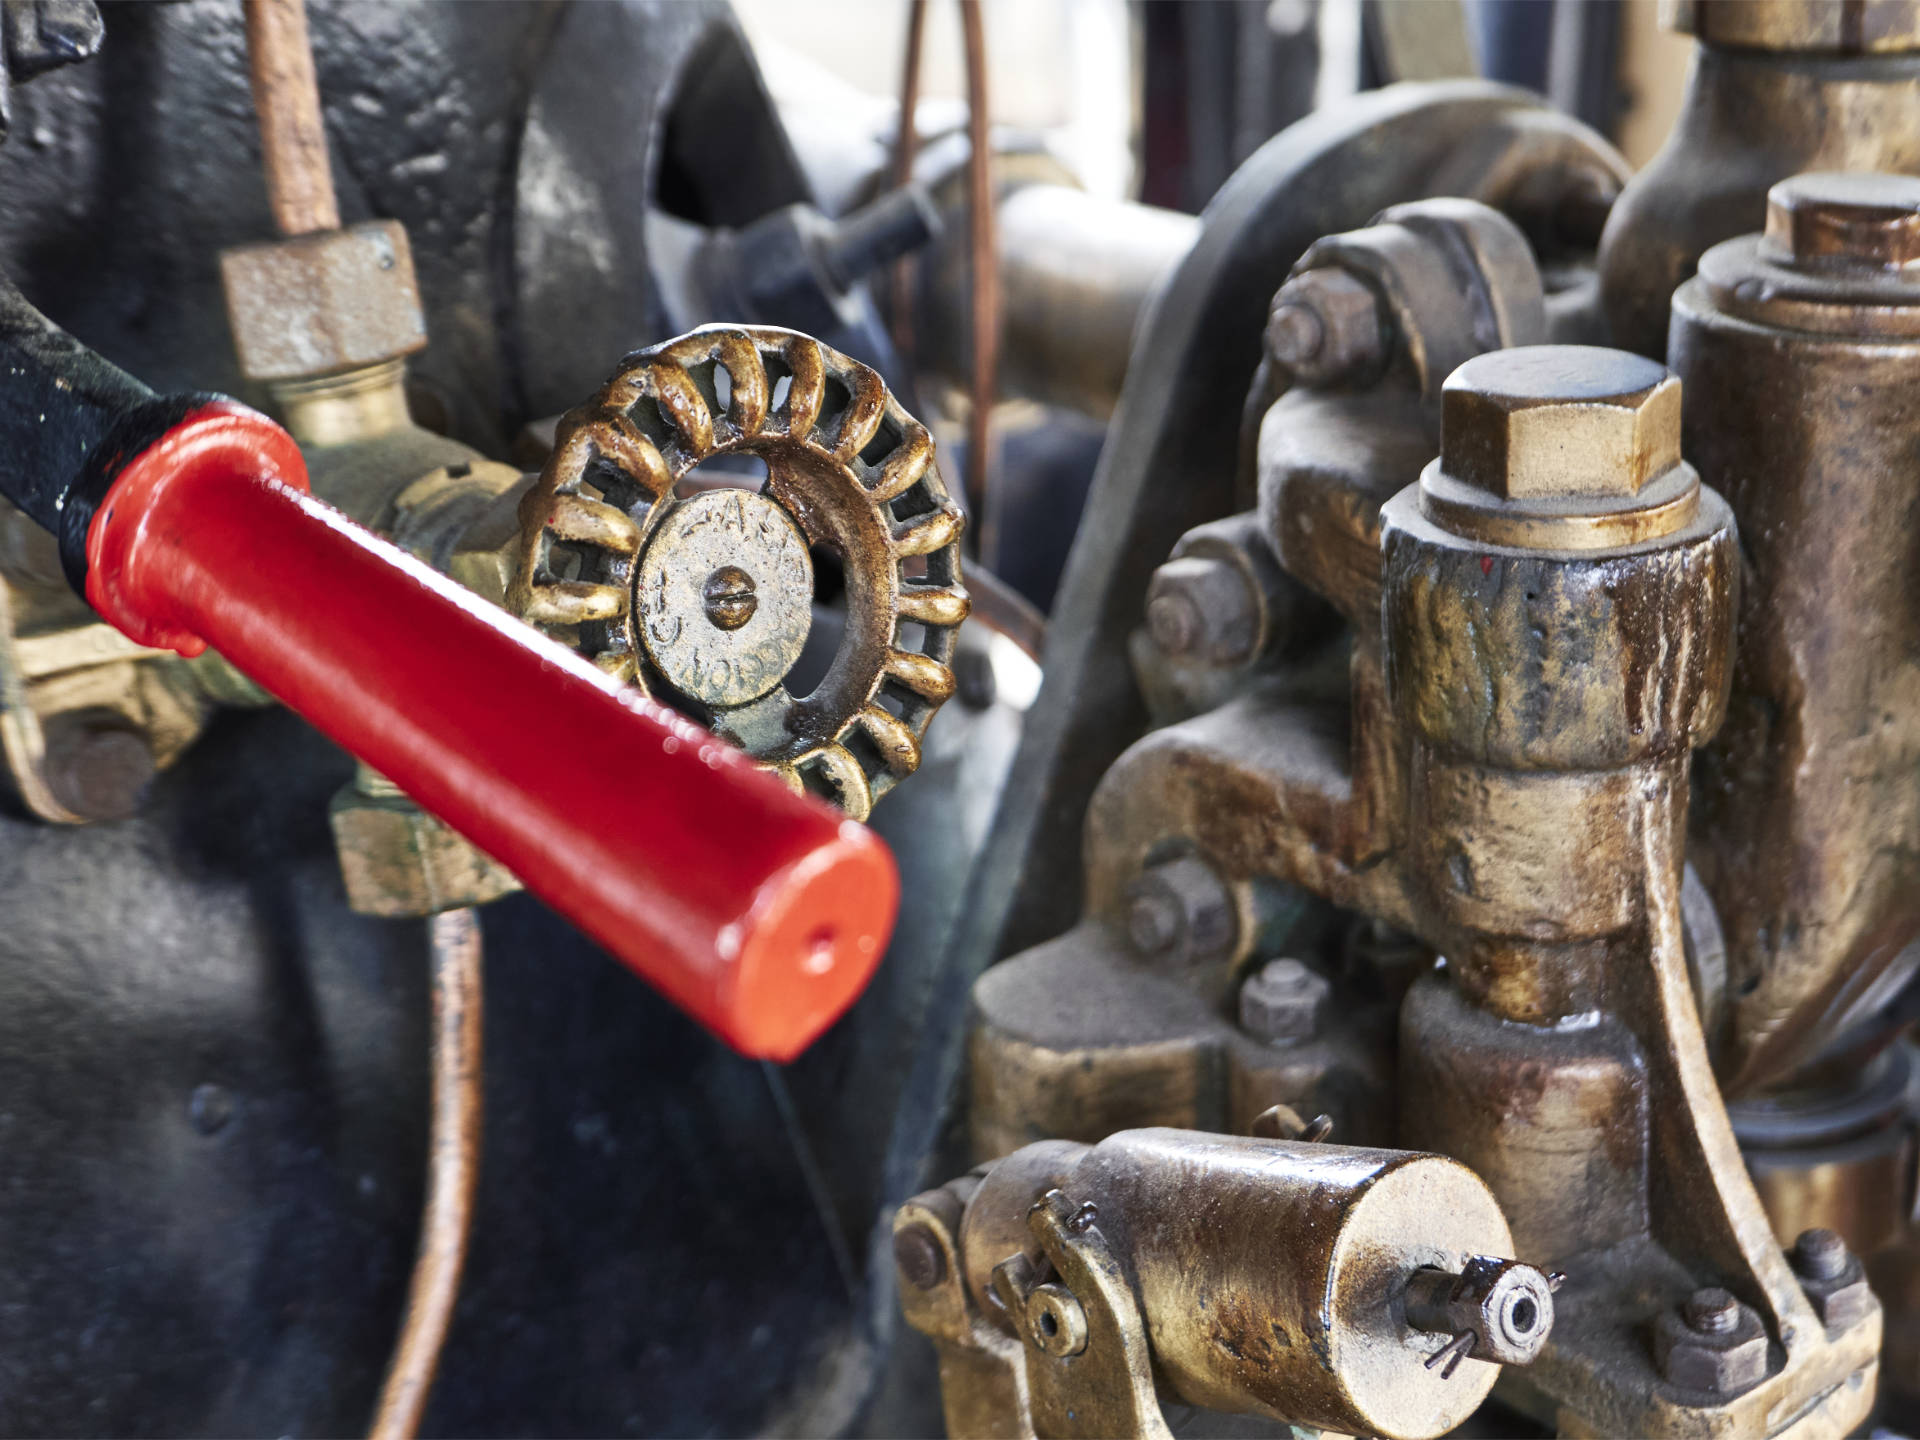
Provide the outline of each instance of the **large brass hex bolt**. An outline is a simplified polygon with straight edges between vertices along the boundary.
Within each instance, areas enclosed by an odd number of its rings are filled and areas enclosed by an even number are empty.
[[[1489,352],[1463,364],[1442,386],[1444,472],[1505,499],[1547,499],[1598,496],[1632,496],[1680,462],[1680,384],[1661,364],[1630,353],[1580,346],[1540,346]]]

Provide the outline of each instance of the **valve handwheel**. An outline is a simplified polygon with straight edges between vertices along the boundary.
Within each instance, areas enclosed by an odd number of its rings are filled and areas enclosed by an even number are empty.
[[[798,789],[821,795],[862,820],[875,800],[917,768],[924,729],[954,688],[950,660],[969,602],[961,583],[959,541],[964,521],[937,472],[931,435],[896,403],[878,373],[795,331],[713,325],[630,356],[597,396],[562,419],[554,451],[521,512],[524,546],[509,603],[521,616],[654,697],[681,705]],[[807,694],[792,695],[786,683],[812,628],[815,549],[837,556],[845,575],[846,631],[825,676]],[[675,488],[699,463],[728,453],[757,456],[769,472],[761,491],[719,487],[681,496]]]

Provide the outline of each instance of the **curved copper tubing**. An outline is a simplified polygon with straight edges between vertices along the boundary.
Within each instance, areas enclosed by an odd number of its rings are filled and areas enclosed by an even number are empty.
[[[995,228],[986,47],[979,0],[963,0],[960,6],[965,48],[970,153],[968,167],[970,239],[972,369],[966,481],[967,501],[973,513],[974,554],[992,564],[997,532],[988,497],[990,426],[997,385],[1000,298],[997,237]]]
[[[412,1440],[418,1431],[453,1314],[471,1228],[480,1159],[483,1105],[483,1000],[481,935],[475,910],[463,907],[429,917],[432,993],[430,1162],[419,1242],[405,1315],[369,1434],[372,1440]]]
[[[899,119],[892,159],[891,188],[898,189],[910,182],[918,139],[916,123],[927,0],[911,0],[899,96]],[[912,256],[903,257],[893,266],[891,303],[892,339],[902,362],[910,368],[914,359],[916,338],[913,321],[915,262]]]
[[[262,158],[274,221],[283,235],[294,236],[339,228],[340,220],[332,179],[315,69],[309,42],[304,0],[245,0],[244,9],[251,85],[262,143]]]

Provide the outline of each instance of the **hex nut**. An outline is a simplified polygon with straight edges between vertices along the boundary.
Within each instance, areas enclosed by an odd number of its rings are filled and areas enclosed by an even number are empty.
[[[1627,352],[1588,346],[1530,346],[1490,352],[1466,361],[1445,380],[1442,393],[1441,467],[1446,475],[1508,500],[1632,495],[1680,462],[1681,386],[1663,364]]]
[[[389,917],[422,916],[457,907],[483,904],[522,888],[516,876],[443,823],[400,795],[370,795],[350,782],[331,801],[330,817],[349,904],[356,912]]]
[[[1666,1309],[1655,1322],[1654,1353],[1659,1372],[1672,1386],[1727,1397],[1741,1393],[1766,1376],[1768,1364],[1768,1338],[1756,1312],[1721,1290],[1700,1291],[1683,1306]],[[1725,1329],[1708,1328],[1724,1321]]]
[[[1903,175],[1851,172],[1813,172],[1784,179],[1769,189],[1763,244],[1770,255],[1802,268],[1895,269],[1920,261],[1920,179]]]
[[[1331,996],[1331,982],[1297,959],[1282,958],[1270,961],[1243,983],[1239,997],[1239,1019],[1243,1030],[1270,1043],[1287,1044],[1311,1039],[1318,1032]]]
[[[1840,1237],[1831,1230],[1815,1229],[1801,1233],[1789,1258],[1807,1297],[1825,1327],[1835,1331],[1850,1328],[1871,1313],[1876,1303],[1860,1259],[1851,1252]]]
[[[1239,921],[1232,891],[1211,866],[1197,856],[1187,855],[1151,865],[1129,886],[1127,921],[1129,936],[1136,948],[1149,958],[1173,964],[1201,962],[1226,956],[1236,942]]]
[[[1363,383],[1377,375],[1388,356],[1381,303],[1373,288],[1347,270],[1332,265],[1300,271],[1279,288],[1270,308],[1266,337],[1268,354],[1301,385],[1315,387],[1343,383]]]
[[[425,346],[426,329],[405,227],[388,220],[226,250],[219,257],[230,325],[243,372],[249,380],[266,382],[311,377],[397,359]]]
[[[1261,598],[1247,576],[1230,562],[1218,558],[1195,556],[1172,559],[1157,568],[1147,591],[1147,622],[1155,643],[1167,654],[1222,665],[1235,665],[1251,659],[1258,647],[1262,628]]]

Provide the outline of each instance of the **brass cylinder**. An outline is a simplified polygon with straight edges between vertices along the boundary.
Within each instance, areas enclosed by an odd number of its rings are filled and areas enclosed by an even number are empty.
[[[1910,945],[1920,932],[1920,595],[1914,578],[1920,526],[1920,181],[1899,177],[1810,177],[1777,186],[1767,232],[1715,246],[1674,299],[1671,357],[1688,391],[1684,448],[1707,482],[1722,490],[1738,517],[1746,566],[1728,724],[1699,760],[1693,826],[1695,864],[1719,908],[1726,939],[1732,1017],[1720,1073],[1731,1094],[1779,1082],[1870,1006],[1920,957]]]
[[[1920,173],[1920,31],[1914,7],[1902,0],[1700,0],[1679,6],[1682,24],[1700,39],[1681,114],[1664,148],[1628,185],[1610,214],[1599,252],[1603,297],[1614,343],[1648,356],[1664,356],[1669,299],[1709,247],[1759,227],[1769,186],[1798,171],[1819,168]]]
[[[1182,1402],[1230,1413],[1252,1412],[1347,1434],[1436,1435],[1464,1421],[1488,1394],[1500,1367],[1470,1359],[1449,1380],[1425,1365],[1449,1336],[1410,1328],[1404,1315],[1407,1283],[1422,1266],[1457,1272],[1474,1256],[1512,1256],[1511,1237],[1497,1202],[1473,1172],[1445,1157],[1154,1129],[1122,1132],[1090,1148],[1053,1143],[1020,1152],[989,1174],[969,1205],[962,1232],[968,1287],[988,1315],[996,1312],[984,1298],[992,1268],[1017,1250],[1038,1253],[1024,1233],[1025,1213],[1042,1192],[1057,1185],[1075,1205],[1094,1204],[1100,1230],[1135,1288],[1162,1387]]]
[[[1549,1028],[1516,1025],[1473,1003],[1445,974],[1428,974],[1411,987],[1401,1012],[1401,1135],[1441,1146],[1484,1178],[1509,1218],[1519,1252],[1538,1265],[1552,1263],[1643,1235],[1647,1225],[1647,1149],[1649,1134],[1644,1057],[1619,1021],[1593,1016],[1579,1024]]]
[[[1720,723],[1737,569],[1731,515],[1679,457],[1679,389],[1659,364],[1615,351],[1546,345],[1489,353],[1463,364],[1443,387],[1441,458],[1382,510],[1385,585],[1382,612],[1391,703],[1410,744],[1409,867],[1439,926],[1453,974],[1468,995],[1506,1019],[1544,1026],[1600,1004],[1606,939],[1635,923],[1644,869],[1634,802],[1649,771],[1683,772],[1690,750]]]

